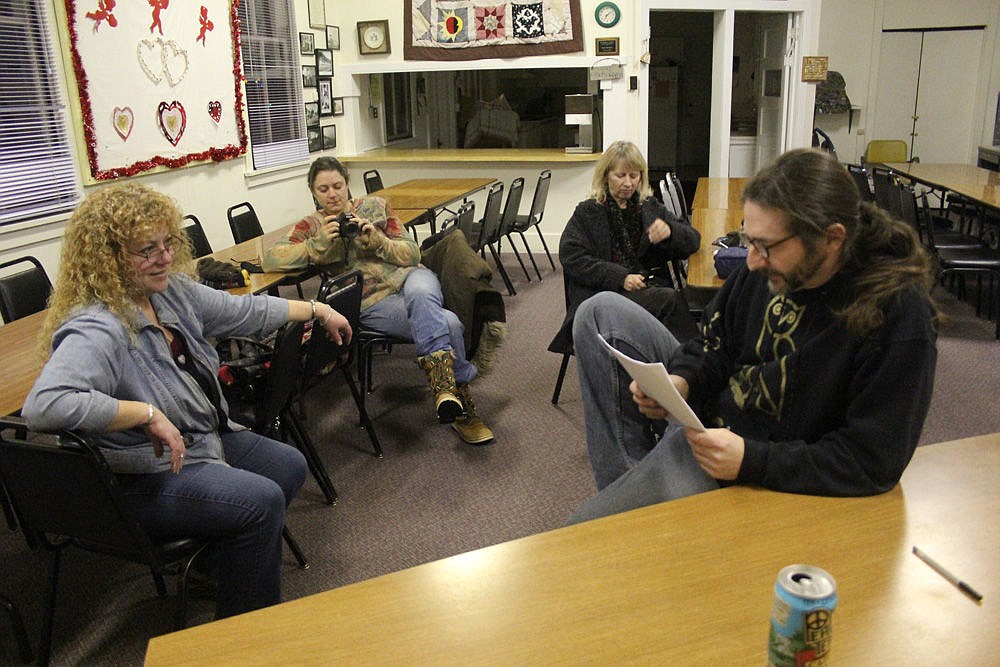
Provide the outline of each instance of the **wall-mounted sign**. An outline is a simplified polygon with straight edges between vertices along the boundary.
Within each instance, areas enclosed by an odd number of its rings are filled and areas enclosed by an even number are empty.
[[[805,56],[803,59],[801,80],[804,82],[821,82],[827,80],[828,62],[829,58],[825,56]]]
[[[599,56],[606,56],[619,55],[620,51],[619,41],[619,37],[612,37],[608,38],[597,38],[595,41],[595,53]]]

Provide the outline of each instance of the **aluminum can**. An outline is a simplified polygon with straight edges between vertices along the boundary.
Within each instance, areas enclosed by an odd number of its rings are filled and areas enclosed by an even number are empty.
[[[795,564],[784,567],[779,573],[775,585],[770,624],[767,667],[823,667],[827,665],[831,645],[833,613],[837,603],[836,581],[828,572],[816,566],[804,564]]]

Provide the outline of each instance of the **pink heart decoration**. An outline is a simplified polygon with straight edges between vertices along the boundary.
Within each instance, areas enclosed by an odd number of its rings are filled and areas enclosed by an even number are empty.
[[[127,106],[123,108],[115,107],[113,111],[113,116],[112,120],[115,130],[123,141],[127,140],[133,127],[134,119],[134,114],[130,107]]]
[[[212,100],[208,104],[208,112],[210,116],[216,123],[220,122],[222,115],[222,106],[220,102]]]
[[[159,103],[157,117],[161,131],[170,143],[175,146],[179,143],[186,127],[186,112],[181,102],[174,100],[169,105],[165,102]]]

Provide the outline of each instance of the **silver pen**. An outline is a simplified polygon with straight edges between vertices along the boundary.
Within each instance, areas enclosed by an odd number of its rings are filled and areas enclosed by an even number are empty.
[[[915,555],[962,592],[977,603],[981,604],[983,596],[965,582],[961,580],[917,547],[913,545],[912,552]]]

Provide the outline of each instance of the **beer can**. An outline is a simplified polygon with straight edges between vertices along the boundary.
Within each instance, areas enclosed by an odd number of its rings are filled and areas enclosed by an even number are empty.
[[[832,638],[832,620],[837,601],[836,581],[828,572],[816,566],[804,564],[794,564],[782,568],[776,580],[770,622],[767,667],[823,667],[827,664]]]

